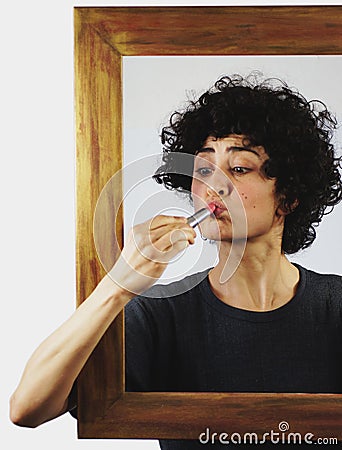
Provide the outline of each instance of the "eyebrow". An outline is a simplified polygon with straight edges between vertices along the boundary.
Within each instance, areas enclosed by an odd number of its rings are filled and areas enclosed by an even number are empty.
[[[227,148],[226,151],[246,151],[250,152],[254,154],[260,159],[261,157],[258,152],[253,149],[249,147],[241,146],[231,146]],[[200,153],[215,153],[215,149],[211,147],[205,147],[200,149],[194,154],[197,155]]]

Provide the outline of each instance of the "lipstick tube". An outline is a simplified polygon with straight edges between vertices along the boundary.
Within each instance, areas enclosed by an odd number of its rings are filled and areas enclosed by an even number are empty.
[[[190,226],[194,228],[200,223],[212,214],[212,213],[209,209],[205,208],[202,208],[192,215],[187,218],[187,222]]]

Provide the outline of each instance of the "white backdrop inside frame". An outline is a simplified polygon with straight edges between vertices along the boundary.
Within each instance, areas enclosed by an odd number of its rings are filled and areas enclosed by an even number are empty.
[[[171,113],[185,106],[187,100],[196,98],[211,86],[220,76],[238,73],[245,76],[256,70],[262,72],[265,77],[273,77],[283,79],[291,87],[297,88],[308,100],[317,99],[323,101],[342,124],[342,91],[340,83],[340,75],[342,71],[342,56],[236,56],[204,57],[124,57],[124,166],[149,155],[161,153],[160,130],[166,124]],[[339,238],[339,229],[342,222],[342,203],[329,215],[325,216],[317,230],[317,238],[310,248],[288,258],[318,272],[342,274],[340,259],[342,251],[342,242]],[[192,211],[190,204],[185,200],[181,201],[180,197],[149,179],[137,185],[124,200],[124,211],[125,233],[132,224],[141,222],[154,215],[155,209],[149,207],[158,195],[164,200],[160,203],[165,209],[165,214],[176,212],[185,215],[185,211]],[[195,245],[191,247],[174,263],[169,265],[160,281],[166,283],[215,264],[216,258],[216,247],[200,239],[199,234]],[[342,133],[339,129],[336,135],[336,144],[340,153],[342,144]]]

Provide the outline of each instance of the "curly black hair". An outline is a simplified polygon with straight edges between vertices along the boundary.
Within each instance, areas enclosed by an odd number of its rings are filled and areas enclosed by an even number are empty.
[[[184,167],[180,167],[175,152],[179,152],[194,155],[202,146],[208,137],[222,138],[232,134],[243,135],[252,146],[263,146],[269,158],[264,164],[263,171],[267,177],[276,179],[275,191],[283,201],[282,207],[289,212],[285,219],[282,247],[283,253],[292,254],[311,245],[317,235],[314,227],[319,224],[325,214],[329,213],[342,197],[342,186],[340,170],[342,158],[336,156],[332,142],[333,133],[337,126],[336,118],[328,111],[324,103],[316,100],[307,101],[303,96],[279,79],[265,79],[260,81],[260,74],[253,73],[245,79],[241,75],[226,76],[221,78],[207,91],[195,101],[190,101],[186,109],[172,114],[169,124],[162,129],[161,136],[163,147],[163,163],[154,174],[154,179],[168,188],[187,193],[191,197],[191,177],[184,175]],[[188,168],[188,173],[192,174],[192,169]],[[296,203],[296,209],[291,208]]]

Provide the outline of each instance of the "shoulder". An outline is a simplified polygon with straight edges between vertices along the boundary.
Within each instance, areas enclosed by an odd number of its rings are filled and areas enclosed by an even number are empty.
[[[311,269],[301,267],[302,271],[304,271],[307,275],[308,281],[311,285],[315,285],[319,286],[322,285],[329,286],[330,288],[339,290],[342,286],[342,276],[337,274],[327,273],[322,273],[315,271]]]
[[[166,284],[157,284],[153,286],[143,294],[143,297],[156,298],[172,298],[186,296],[188,295],[206,278],[210,268],[209,268],[199,272],[195,273],[187,276],[179,280]]]
[[[185,312],[182,310],[192,308],[200,299],[200,293],[199,286],[207,276],[208,272],[210,268],[203,271],[193,274],[168,284],[156,284],[142,294],[135,297],[129,302],[125,309],[127,314],[140,315],[160,314],[173,312],[174,314],[178,312]]]
[[[305,276],[306,280],[306,290],[310,296],[319,300],[320,301],[324,300],[339,307],[341,310],[342,306],[342,276],[337,274],[325,273],[316,272],[316,271],[298,266],[301,274]]]

